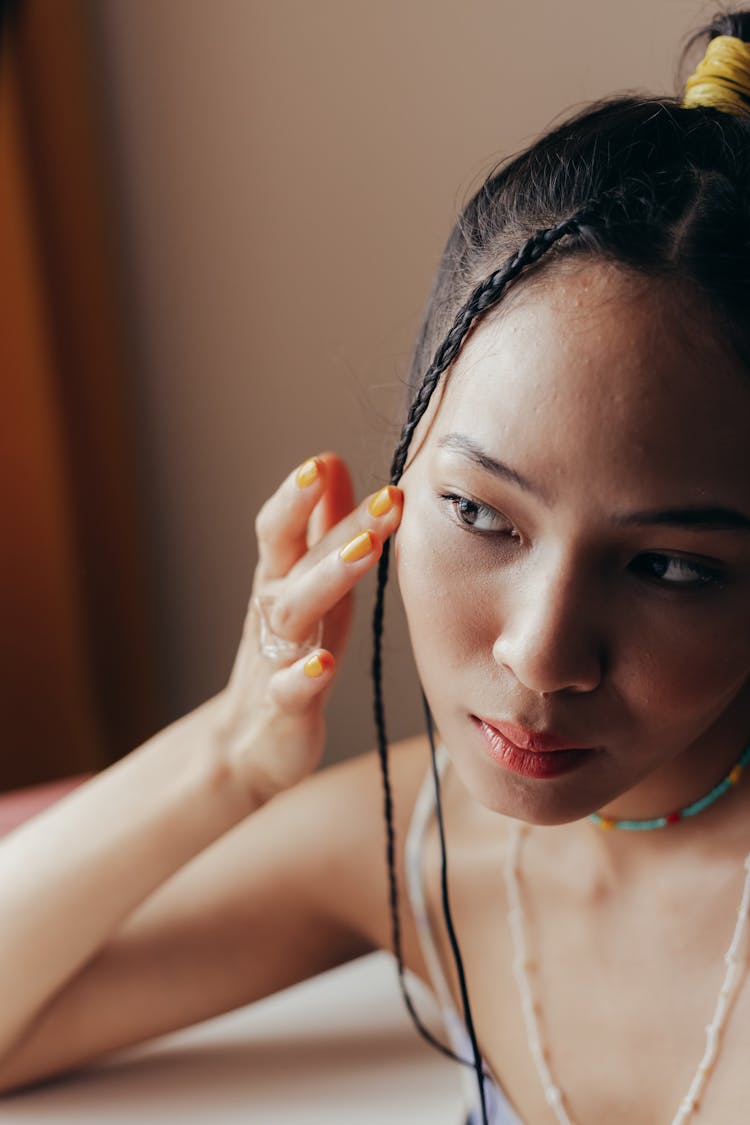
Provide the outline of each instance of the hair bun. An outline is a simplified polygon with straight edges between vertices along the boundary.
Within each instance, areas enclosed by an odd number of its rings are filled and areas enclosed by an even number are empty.
[[[710,40],[720,36],[729,36],[750,43],[750,10],[739,10],[735,12],[721,12],[716,14],[711,23],[694,37],[693,42],[699,38],[706,37]]]
[[[692,38],[692,43],[707,36],[708,42],[704,56],[686,82],[682,106],[689,109],[708,108],[741,117],[750,117],[750,10],[718,14],[709,26]]]

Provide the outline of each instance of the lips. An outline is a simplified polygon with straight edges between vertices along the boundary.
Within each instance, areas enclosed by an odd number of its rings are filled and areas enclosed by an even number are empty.
[[[495,730],[518,749],[538,753],[542,753],[578,749],[590,749],[594,748],[592,744],[580,741],[563,738],[551,732],[537,731],[528,729],[516,724],[494,720],[481,716],[475,716],[478,721]]]
[[[513,724],[495,721],[491,723],[476,716],[472,716],[485,752],[492,761],[506,770],[521,776],[539,780],[551,780],[583,767],[597,756],[597,748],[580,744],[548,732],[535,731]]]

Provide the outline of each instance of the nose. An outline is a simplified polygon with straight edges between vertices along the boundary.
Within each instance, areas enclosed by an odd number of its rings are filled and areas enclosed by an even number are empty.
[[[505,600],[500,631],[493,645],[493,656],[497,664],[512,674],[523,686],[540,696],[564,691],[583,693],[595,690],[601,682],[605,660],[603,606],[591,580],[579,565],[559,559],[530,563],[523,578]]]

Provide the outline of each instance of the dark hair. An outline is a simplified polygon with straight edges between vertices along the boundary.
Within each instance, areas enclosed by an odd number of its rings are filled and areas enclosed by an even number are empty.
[[[609,261],[651,278],[669,279],[704,298],[707,318],[738,357],[750,368],[750,100],[746,115],[733,115],[711,108],[682,108],[679,99],[630,95],[606,99],[569,118],[491,174],[457,219],[441,260],[418,339],[409,379],[410,407],[391,466],[391,483],[397,484],[403,471],[411,439],[440,379],[483,314],[496,305],[513,282],[575,256]],[[387,541],[380,562],[373,626],[374,638],[373,669],[376,720],[384,786],[394,947],[407,1006],[424,1035],[403,984],[394,859],[395,848],[381,682],[381,634],[390,549]],[[481,1063],[448,905],[443,847],[443,903],[457,967],[485,1117]],[[725,34],[750,41],[750,11],[720,15],[690,42]],[[443,834],[436,774],[438,823]]]

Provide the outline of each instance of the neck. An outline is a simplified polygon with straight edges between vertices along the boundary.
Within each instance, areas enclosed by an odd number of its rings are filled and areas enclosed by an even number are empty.
[[[656,874],[662,860],[668,864],[675,862],[697,874],[708,866],[741,863],[750,848],[750,772],[742,782],[709,808],[693,817],[659,830],[636,832],[621,830],[604,830],[586,818],[565,827],[582,837],[586,850],[606,882],[638,879],[651,873]]]
[[[577,824],[578,831],[584,833],[590,847],[610,871],[625,871],[656,856],[667,857],[674,854],[696,861],[698,854],[707,860],[726,858],[731,862],[747,853],[750,843],[750,769],[750,764],[741,770],[736,785],[729,785],[718,799],[693,815],[661,828],[639,831],[603,827],[586,818]],[[701,801],[728,777],[750,741],[747,735],[750,725],[743,722],[734,731],[722,732],[712,729],[711,736],[700,739],[659,770],[651,774],[641,783],[596,812],[609,820],[643,821],[667,816]]]
[[[589,814],[589,819],[604,830],[643,831],[662,830],[667,827],[672,827],[704,812],[739,785],[744,776],[746,768],[750,762],[750,744],[744,748],[739,759],[733,763],[728,772],[715,784],[698,798],[658,816],[643,818],[612,818],[595,813]]]
[[[704,797],[727,776],[750,742],[750,681],[736,696],[731,704],[705,725],[701,733],[657,769],[650,772],[638,783],[597,811],[600,815],[617,819],[649,819],[664,816],[690,805]],[[636,747],[633,754],[637,760],[638,752]]]

